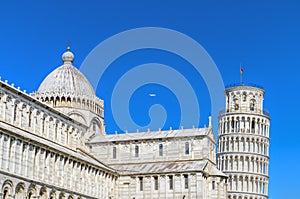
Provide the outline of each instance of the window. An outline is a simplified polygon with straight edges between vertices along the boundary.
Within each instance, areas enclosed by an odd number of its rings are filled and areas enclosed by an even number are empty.
[[[42,133],[44,133],[45,127],[45,118],[43,116],[42,121]],[[67,133],[67,135],[68,135],[68,134]]]
[[[31,127],[31,119],[32,111],[30,107],[28,118],[28,127]]]
[[[184,181],[185,189],[188,189],[189,187],[188,175],[184,175]]]
[[[234,99],[233,102],[234,100],[234,110],[238,110],[239,108],[239,104],[238,99]]]
[[[163,156],[163,144],[159,144],[159,156]]]
[[[246,92],[244,92],[242,97],[244,102],[246,101],[247,97],[247,96]]]
[[[212,190],[216,189],[215,188],[215,181],[212,181]]]
[[[17,104],[15,104],[14,107],[13,117],[13,121],[16,121],[17,113]]]
[[[116,159],[116,147],[113,147],[113,159]]]
[[[158,177],[156,176],[154,176],[154,190],[158,190]]]
[[[141,191],[143,191],[143,177],[139,177],[140,192]]]
[[[169,189],[172,190],[173,190],[173,176],[169,176]]]
[[[135,157],[139,157],[139,146],[137,144],[135,147]]]
[[[239,105],[238,104],[234,104],[234,110],[239,110]]]
[[[255,107],[255,100],[253,98],[250,102],[250,111],[254,111]]]
[[[189,155],[189,143],[187,141],[185,144],[185,154],[188,155]]]

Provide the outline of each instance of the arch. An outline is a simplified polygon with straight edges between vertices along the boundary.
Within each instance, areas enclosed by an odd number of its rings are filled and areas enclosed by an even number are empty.
[[[62,96],[61,99],[61,106],[65,106],[66,104],[66,100],[65,96]]]
[[[39,198],[43,199],[47,199],[48,197],[47,191],[46,187],[41,187],[39,195]]]
[[[67,97],[66,102],[67,107],[68,106],[71,106],[72,102],[71,97]]]
[[[242,137],[241,136],[240,141],[242,145],[242,150],[241,151],[245,152],[246,150],[246,146],[245,139],[246,138]]]
[[[45,97],[45,102],[48,103],[49,101],[49,97],[47,97],[49,96]]]
[[[87,98],[86,103],[86,108],[89,109],[90,107],[90,102]]]
[[[4,182],[2,186],[2,193],[3,197],[1,198],[6,199],[8,199],[13,192],[13,184],[11,180],[8,180],[4,181]]]
[[[72,107],[78,108],[76,107],[78,107],[76,102],[76,98],[74,96],[71,101],[71,103]]]
[[[56,191],[55,190],[51,190],[51,191],[49,195],[49,199],[56,199],[57,198],[56,195]]]
[[[239,159],[240,166],[240,170],[243,172],[245,169],[245,165],[244,158],[245,160],[244,156],[241,156],[239,157],[240,161]]]
[[[244,91],[242,95],[242,99],[244,103],[247,99],[247,92]]]
[[[80,108],[81,108],[81,100],[78,96],[77,101],[77,107]]]
[[[15,101],[14,99],[13,107],[14,105],[13,116],[13,121],[16,121],[19,114],[18,115],[19,109],[18,111],[18,106],[21,102],[20,101],[16,99]]]
[[[25,185],[22,181],[21,183],[18,183],[15,189],[15,199],[21,199],[25,198]]]
[[[81,108],[84,109],[86,109],[86,100],[84,98],[81,103],[82,104]]]
[[[230,146],[230,151],[233,152],[234,150],[234,139],[235,138],[231,137],[230,142],[231,148]]]
[[[239,99],[238,98],[235,98],[233,99],[234,105],[233,104],[234,110],[239,110]]]
[[[95,117],[93,117],[90,122],[89,127],[90,131],[94,132],[98,132],[103,133],[102,130],[102,123],[99,118]]]
[[[69,199],[74,199],[73,195],[69,195],[68,198]]]
[[[59,199],[64,199],[65,197],[64,191],[63,193],[62,191],[59,195]]]
[[[60,99],[58,95],[55,99],[54,106],[54,107],[59,106],[60,106]]]
[[[12,96],[8,94],[4,97],[4,101],[7,102],[11,102],[13,98],[12,97]]]
[[[34,184],[30,184],[30,186],[28,188],[28,192],[27,197],[28,199],[32,199],[36,197],[37,193],[36,188]]]
[[[83,124],[87,125],[87,122],[84,115],[81,113],[77,111],[72,111],[68,113],[68,116],[75,120],[76,120],[82,123]]]
[[[249,107],[250,111],[254,111],[256,106],[256,100],[255,99],[251,99],[250,102]]]
[[[51,96],[50,101],[50,105],[52,106],[56,105],[54,103],[54,98],[55,97]]]

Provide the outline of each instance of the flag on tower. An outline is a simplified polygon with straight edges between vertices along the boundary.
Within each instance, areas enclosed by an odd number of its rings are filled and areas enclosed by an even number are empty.
[[[242,79],[243,71],[242,64],[240,64],[240,85],[242,85],[243,81],[242,83]]]

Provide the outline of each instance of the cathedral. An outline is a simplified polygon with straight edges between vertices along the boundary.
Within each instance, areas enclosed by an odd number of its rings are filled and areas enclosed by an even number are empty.
[[[36,92],[28,94],[6,81],[0,81],[0,198],[32,199],[36,198],[47,199],[158,199],[268,199],[269,135],[270,117],[263,107],[264,89],[251,85],[234,85],[225,89],[226,103],[226,109],[219,114],[218,139],[214,135],[209,117],[209,126],[204,128],[176,129],[117,134],[107,134],[105,130],[104,113],[104,102],[97,97],[93,88],[86,77],[73,65],[74,56],[69,47],[67,51],[62,56],[63,64],[50,73],[43,81]]]

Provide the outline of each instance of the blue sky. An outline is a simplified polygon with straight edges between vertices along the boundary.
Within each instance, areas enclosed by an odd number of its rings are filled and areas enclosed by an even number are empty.
[[[204,47],[216,64],[222,76],[225,85],[239,82],[239,64],[243,63],[244,73],[244,82],[251,82],[263,86],[266,91],[265,98],[265,107],[269,110],[271,117],[271,144],[270,185],[269,194],[271,199],[298,198],[299,176],[299,131],[298,122],[300,109],[298,104],[300,79],[298,74],[300,65],[300,4],[296,1],[211,1],[207,4],[203,1],[111,1],[107,2],[101,1],[47,1],[11,1],[4,3],[0,2],[0,73],[2,80],[6,79],[29,92],[36,90],[45,76],[61,64],[61,54],[65,51],[67,42],[71,40],[71,47],[76,57],[74,65],[79,67],[90,51],[102,41],[116,34],[129,29],[144,27],[161,27],[176,30],[194,39]],[[97,95],[105,100],[109,99],[113,85],[124,70],[128,70],[136,65],[153,61],[170,65],[184,74],[197,92],[201,109],[201,120],[199,125],[203,126],[207,122],[206,118],[209,114],[210,101],[208,92],[204,81],[182,60],[175,55],[157,50],[144,50],[130,53],[115,61],[103,77],[102,82],[97,89]],[[177,127],[180,111],[176,97],[167,88],[156,85],[145,85],[134,93],[130,107],[133,119],[141,125],[149,123],[148,109],[152,104],[161,103],[169,114],[164,129],[168,126]],[[105,108],[107,129],[110,133],[118,129],[110,113],[110,106]],[[157,98],[150,98],[145,94],[156,92]],[[104,104],[109,105],[110,101]],[[182,70],[183,65],[186,70]]]

